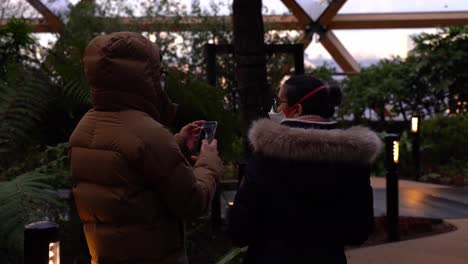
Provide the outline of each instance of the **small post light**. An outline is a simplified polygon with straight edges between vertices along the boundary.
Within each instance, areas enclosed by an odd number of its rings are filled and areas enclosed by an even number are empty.
[[[419,116],[412,116],[411,119],[411,132],[414,133],[418,133],[419,129],[419,120],[420,120]]]
[[[386,162],[387,170],[395,170],[400,161],[400,151],[399,149],[400,145],[399,140],[399,136],[395,134],[389,134],[385,137],[386,145]]]
[[[60,264],[60,244],[58,241],[56,242],[49,243],[49,260],[48,264]]]
[[[57,224],[50,222],[42,221],[40,222],[35,222],[25,226],[24,233],[25,264],[60,264],[60,255],[59,232],[59,227]]]
[[[419,115],[413,115],[411,118],[411,125],[410,130],[413,138],[412,141],[412,145],[413,165],[413,176],[415,180],[419,180],[420,176],[420,119],[421,119]]]
[[[395,134],[389,134],[385,137],[386,147],[386,164],[387,168],[386,183],[386,201],[387,207],[388,239],[390,241],[399,241],[399,202],[398,177],[397,170],[400,158],[399,147],[399,136]]]
[[[392,153],[393,161],[396,164],[400,163],[399,162],[399,142],[397,141],[393,141],[392,145],[393,145]]]

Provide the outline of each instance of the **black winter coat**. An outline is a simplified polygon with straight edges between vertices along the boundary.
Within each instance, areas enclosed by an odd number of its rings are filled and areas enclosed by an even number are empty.
[[[229,216],[229,233],[237,246],[249,246],[245,263],[315,263],[324,264],[347,263],[343,248],[347,245],[359,245],[366,241],[374,226],[372,189],[370,185],[370,166],[381,150],[381,142],[375,133],[365,127],[355,127],[348,129],[333,129],[333,123],[317,123],[298,120],[285,122],[278,124],[266,119],[256,121],[249,133],[249,138],[254,150],[247,167],[247,172],[237,194]]]

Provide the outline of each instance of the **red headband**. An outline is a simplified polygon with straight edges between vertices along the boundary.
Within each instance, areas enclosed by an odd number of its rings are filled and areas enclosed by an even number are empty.
[[[285,110],[285,114],[289,114],[289,113],[292,109],[294,107],[297,105],[302,103],[313,95],[320,91],[324,89],[327,89],[328,87],[327,85],[323,85],[321,86],[316,88],[310,92],[308,93],[304,96],[297,102],[293,105],[289,107]]]

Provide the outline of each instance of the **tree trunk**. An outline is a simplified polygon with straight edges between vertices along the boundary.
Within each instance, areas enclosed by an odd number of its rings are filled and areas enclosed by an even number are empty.
[[[262,0],[234,0],[233,5],[233,21],[234,43],[234,54],[236,62],[236,77],[237,83],[240,93],[240,112],[243,129],[246,133],[253,121],[261,117],[265,117],[271,105],[271,88],[267,85],[266,64],[266,51],[264,41],[264,31],[262,15]]]

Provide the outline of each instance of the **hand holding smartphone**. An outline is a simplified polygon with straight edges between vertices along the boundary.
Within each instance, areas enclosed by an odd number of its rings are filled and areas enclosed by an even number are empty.
[[[206,141],[210,144],[215,137],[215,135],[218,123],[215,121],[207,121],[202,125],[194,153],[197,157],[200,153],[201,148],[203,140],[208,140]]]

